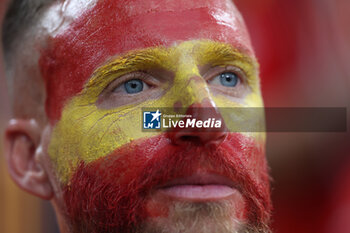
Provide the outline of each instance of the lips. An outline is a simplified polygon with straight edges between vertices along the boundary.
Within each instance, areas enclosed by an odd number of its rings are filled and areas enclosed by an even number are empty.
[[[166,195],[174,199],[177,199],[191,201],[214,201],[226,198],[238,192],[234,187],[234,182],[228,178],[217,174],[201,173],[197,173],[187,177],[177,178],[167,182],[163,185],[157,189],[161,194]]]
[[[230,196],[235,193],[235,190],[230,187],[223,185],[178,185],[163,189],[162,190],[163,193],[172,197],[191,201],[213,201],[225,198]]]

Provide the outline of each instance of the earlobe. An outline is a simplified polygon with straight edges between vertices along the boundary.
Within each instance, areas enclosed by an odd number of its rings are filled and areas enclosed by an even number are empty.
[[[7,160],[8,168],[12,179],[23,189],[34,195],[38,196],[44,199],[51,199],[53,195],[53,190],[47,174],[41,161],[38,158],[42,153],[40,142],[41,131],[36,121],[32,119],[31,120],[19,119],[14,119],[9,122],[5,132],[5,156]]]

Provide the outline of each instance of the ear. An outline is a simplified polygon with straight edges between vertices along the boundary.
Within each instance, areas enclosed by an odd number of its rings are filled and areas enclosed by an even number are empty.
[[[7,160],[9,172],[13,180],[23,189],[32,194],[47,200],[53,198],[53,190],[49,178],[39,157],[42,152],[40,144],[41,131],[36,121],[32,119],[31,120],[19,119],[15,119],[10,121],[5,131],[5,156]]]

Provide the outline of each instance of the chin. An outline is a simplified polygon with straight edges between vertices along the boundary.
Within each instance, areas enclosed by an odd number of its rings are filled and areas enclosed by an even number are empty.
[[[171,205],[168,209],[168,216],[149,217],[137,230],[136,233],[216,233],[214,232],[225,233],[240,232],[244,225],[237,217],[232,205],[231,201],[227,200],[226,201],[214,202],[177,202]]]
[[[267,227],[259,228],[249,226],[245,219],[241,210],[241,206],[237,206],[237,201],[233,198],[229,198],[225,200],[206,202],[175,201],[165,208],[167,211],[167,216],[162,216],[160,213],[159,216],[152,216],[146,219],[144,223],[139,225],[135,231],[135,233],[259,233],[257,232],[266,233],[271,231]],[[154,208],[154,204],[151,204],[152,208]],[[158,210],[160,210],[161,206],[158,206]]]

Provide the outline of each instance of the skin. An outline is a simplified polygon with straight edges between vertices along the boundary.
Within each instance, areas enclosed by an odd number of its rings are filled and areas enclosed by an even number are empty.
[[[247,117],[238,112],[227,114],[221,113],[218,107],[262,107],[257,64],[243,21],[239,13],[230,1],[209,0],[198,3],[187,1],[138,1],[134,2],[72,1],[58,3],[45,9],[37,26],[26,34],[28,39],[35,35],[35,40],[25,41],[22,45],[26,51],[35,48],[29,61],[24,58],[17,60],[29,66],[34,82],[38,82],[38,95],[30,94],[32,102],[40,103],[26,114],[39,117],[12,120],[6,132],[7,156],[11,175],[22,188],[38,196],[53,200],[62,232],[151,232],[165,230],[169,232],[183,232],[181,226],[189,231],[208,232],[231,232],[255,227],[256,232],[268,231],[266,227],[270,209],[268,175],[264,152],[265,138],[264,133],[228,133],[236,128],[238,119]],[[226,123],[220,131],[209,132],[173,130],[166,132],[141,132],[140,108],[145,107],[166,107],[174,109],[180,107],[205,119],[203,108],[211,110]],[[227,198],[216,200],[195,201],[174,199],[162,194],[162,188],[167,182],[196,175],[210,174],[225,177],[234,184],[236,192]],[[136,94],[128,94],[123,87],[124,82],[134,78],[142,80],[147,88]],[[235,73],[240,79],[234,88],[220,85],[217,76],[225,72]],[[24,76],[21,69],[15,69],[14,74],[19,77]],[[38,116],[45,100],[45,114]],[[202,213],[199,208],[203,203],[207,206]],[[214,217],[215,221],[207,221],[206,216]],[[220,214],[211,208],[221,209]],[[182,212],[191,208],[193,212]],[[100,209],[109,211],[96,212]]]

